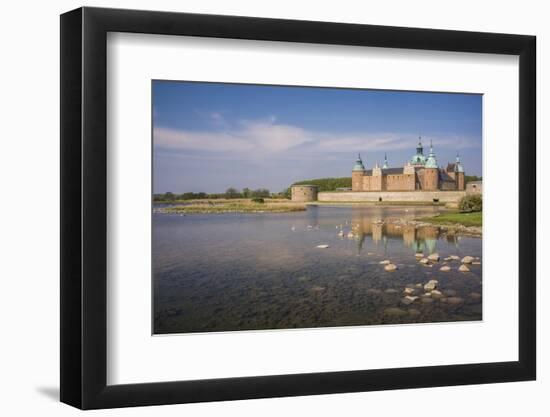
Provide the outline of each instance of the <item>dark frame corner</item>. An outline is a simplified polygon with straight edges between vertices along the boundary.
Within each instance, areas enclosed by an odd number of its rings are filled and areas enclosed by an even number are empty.
[[[533,380],[536,376],[536,233],[536,127],[536,38],[532,36],[272,19],[95,8],[81,8],[61,15],[61,310],[61,401],[81,409],[89,409],[289,396]],[[106,381],[106,294],[106,190],[107,184],[106,161],[106,38],[109,31],[296,42],[519,55],[519,61],[519,194],[520,206],[519,255],[519,361],[509,362],[285,375],[107,386]]]

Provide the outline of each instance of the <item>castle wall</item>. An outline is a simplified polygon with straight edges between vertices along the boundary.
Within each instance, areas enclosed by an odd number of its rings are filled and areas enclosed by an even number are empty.
[[[380,201],[399,202],[432,202],[436,200],[443,203],[452,203],[457,202],[466,195],[466,191],[389,191],[371,192],[320,192],[318,195],[318,201],[323,202],[376,202]]]
[[[388,191],[411,191],[415,190],[415,178],[414,174],[396,174],[394,175],[389,175],[385,176],[385,183],[386,185],[384,189]]]

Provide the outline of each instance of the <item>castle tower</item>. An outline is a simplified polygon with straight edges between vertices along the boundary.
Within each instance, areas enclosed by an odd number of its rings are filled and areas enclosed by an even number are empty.
[[[465,189],[465,176],[464,169],[460,160],[459,154],[457,153],[454,172],[455,170],[455,177],[456,189],[460,191],[466,190]]]
[[[416,150],[416,154],[411,158],[410,162],[413,166],[417,166],[418,167],[423,166],[426,162],[426,158],[423,153],[423,146],[421,142],[421,138],[419,135],[419,141]]]
[[[387,161],[387,156],[385,153],[384,158],[384,163],[382,169],[386,169],[389,168],[388,159]]]
[[[428,157],[424,166],[424,180],[423,189],[427,191],[433,191],[438,190],[439,186],[439,170],[433,149],[434,148],[430,142],[430,152]]]
[[[372,172],[371,185],[371,191],[382,191],[383,189],[383,179],[382,170],[377,162],[373,168]]]
[[[358,154],[358,157],[352,170],[352,191],[363,191],[362,183],[364,174],[365,174],[365,170],[360,154]]]

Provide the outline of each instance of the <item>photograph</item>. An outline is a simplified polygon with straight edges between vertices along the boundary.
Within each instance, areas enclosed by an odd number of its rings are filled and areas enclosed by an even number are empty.
[[[153,334],[168,334],[473,321],[482,321],[482,94],[219,83],[171,80],[152,80],[152,146],[153,152],[152,241]]]

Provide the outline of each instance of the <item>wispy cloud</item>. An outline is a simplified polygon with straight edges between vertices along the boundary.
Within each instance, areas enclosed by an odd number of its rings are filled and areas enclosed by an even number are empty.
[[[275,157],[291,150],[330,157],[330,154],[354,151],[388,151],[410,149],[416,144],[417,135],[388,132],[373,133],[369,132],[329,133],[309,130],[301,127],[277,122],[277,118],[272,116],[257,120],[242,120],[230,126],[221,113],[211,113],[209,116],[213,123],[226,128],[212,131],[195,131],[158,127],[154,128],[154,147],[166,150],[197,151],[208,153],[222,152],[232,154],[236,154],[245,159],[252,158]],[[438,137],[423,136],[423,142],[426,147],[432,139],[435,149],[450,149],[457,150],[480,147],[480,140],[458,135],[443,135]]]

